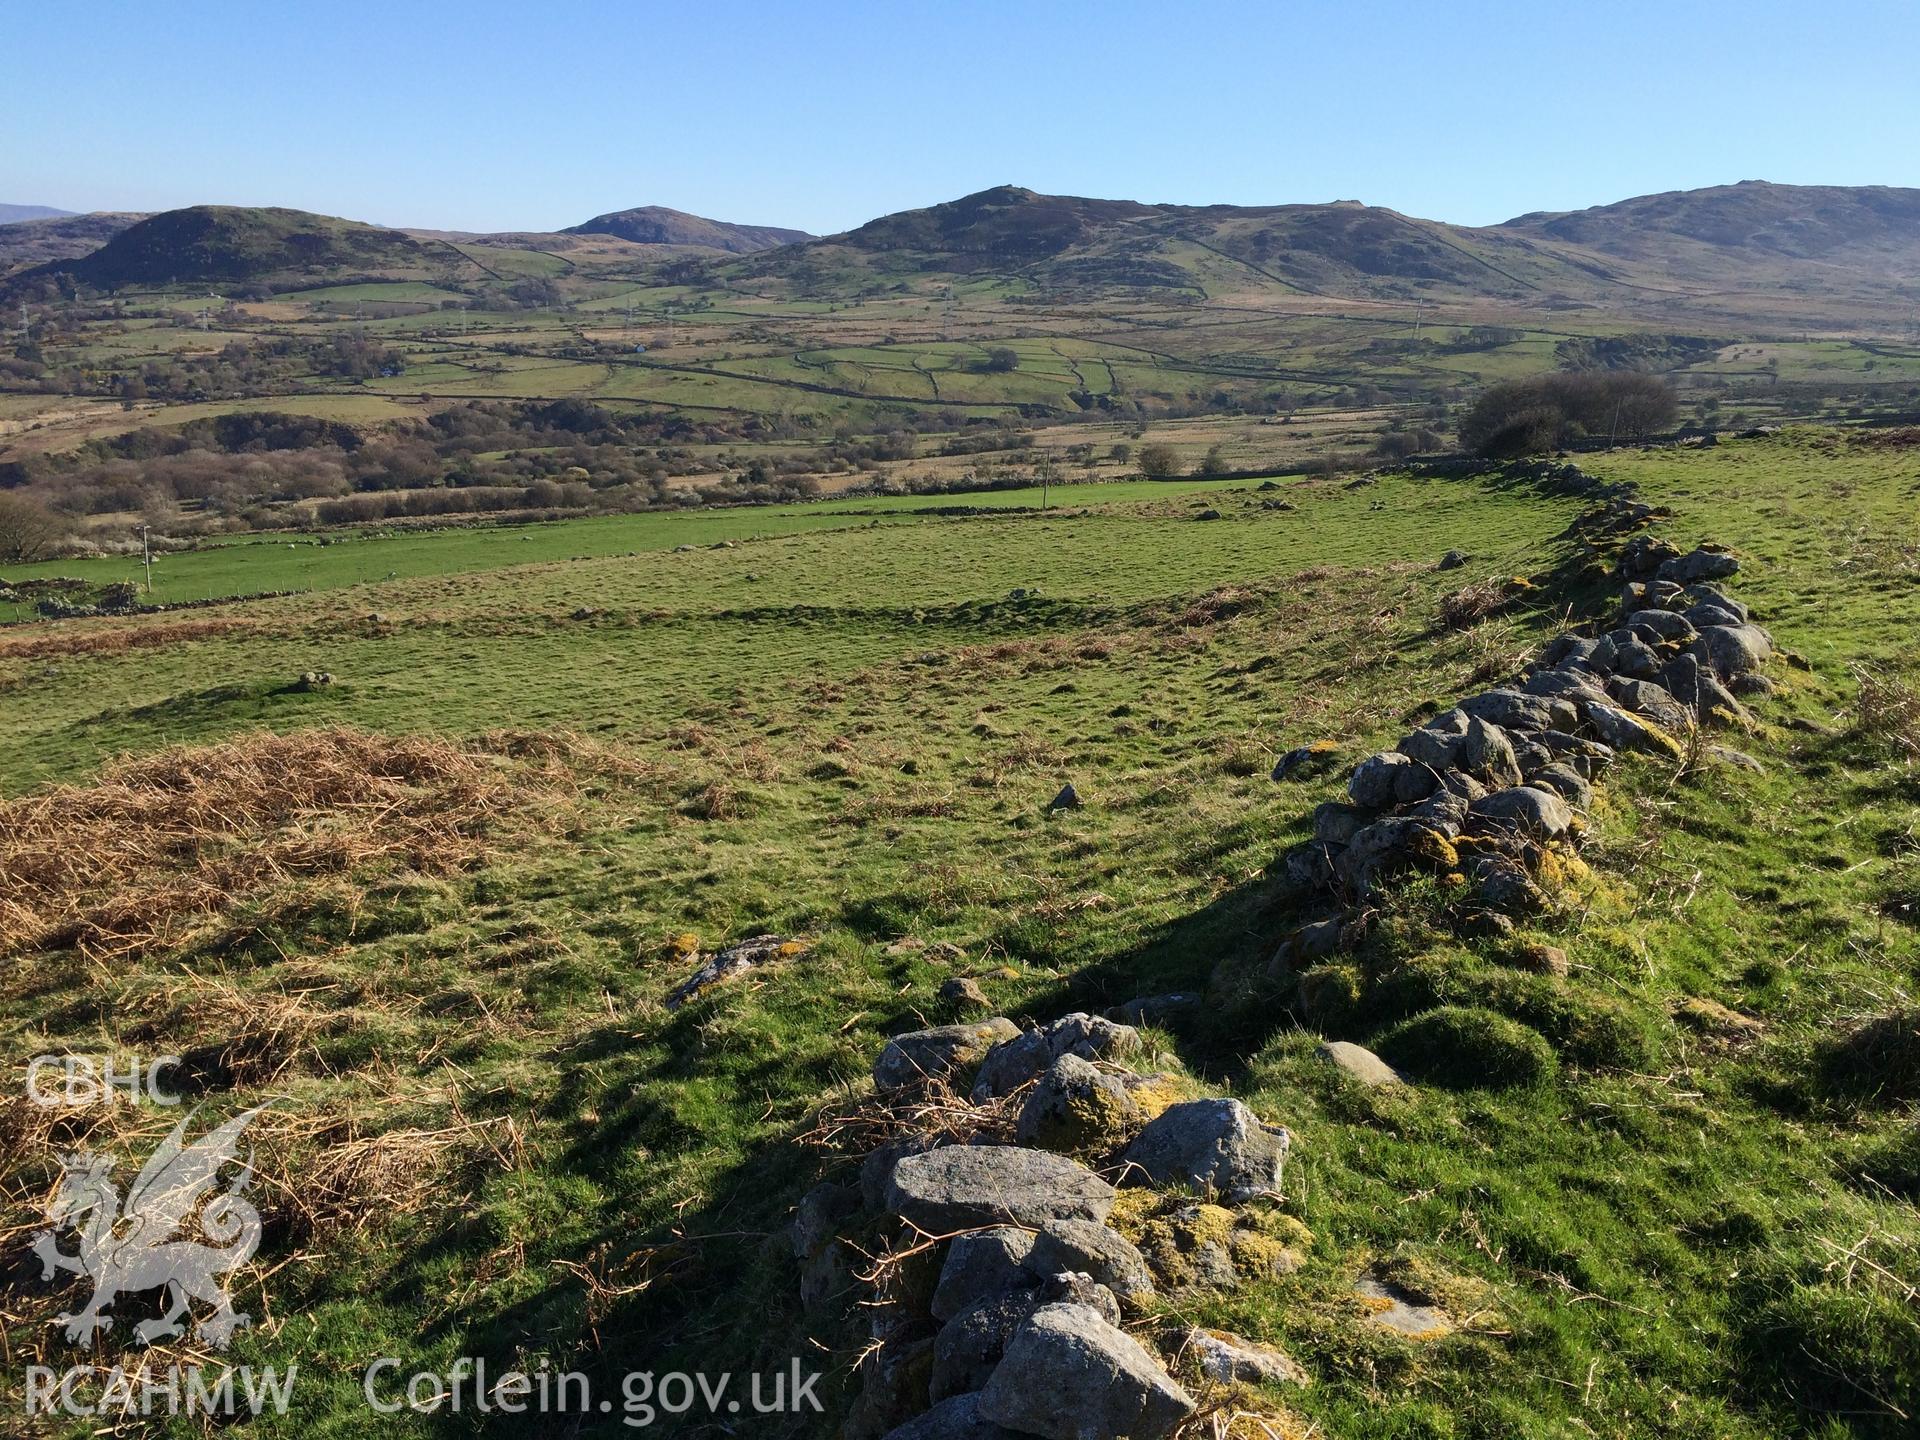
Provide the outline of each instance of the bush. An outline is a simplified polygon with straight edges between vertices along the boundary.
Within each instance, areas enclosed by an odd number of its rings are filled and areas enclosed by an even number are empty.
[[[1637,443],[1673,425],[1678,409],[1671,388],[1658,377],[1636,371],[1591,374],[1551,374],[1496,385],[1482,394],[1460,426],[1461,445],[1487,458],[1506,459],[1542,453],[1586,436]]]
[[[1459,1088],[1509,1088],[1541,1084],[1556,1072],[1556,1061],[1550,1044],[1538,1033],[1489,1009],[1448,1005],[1415,1017],[1390,1030],[1375,1047],[1391,1065],[1434,1083]]]
[[[1142,474],[1151,479],[1168,479],[1180,475],[1180,461],[1178,453],[1172,446],[1164,443],[1154,443],[1143,446],[1139,452],[1139,465]]]

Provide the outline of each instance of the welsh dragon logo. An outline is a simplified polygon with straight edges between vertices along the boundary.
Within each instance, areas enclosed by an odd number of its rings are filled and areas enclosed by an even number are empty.
[[[237,1162],[238,1139],[264,1106],[233,1118],[189,1145],[185,1135],[196,1111],[184,1117],[143,1167],[122,1204],[111,1158],[83,1152],[63,1156],[64,1175],[49,1208],[50,1228],[39,1233],[32,1247],[49,1281],[61,1270],[91,1278],[95,1287],[91,1301],[79,1313],[60,1316],[68,1341],[83,1345],[111,1329],[115,1321],[104,1313],[123,1295],[165,1289],[167,1312],[134,1327],[135,1338],[148,1344],[180,1337],[193,1300],[215,1307],[194,1325],[195,1338],[223,1350],[252,1317],[237,1310],[217,1278],[245,1264],[257,1250],[261,1235],[261,1216],[243,1194],[253,1179],[252,1154]],[[59,1250],[58,1234],[69,1227],[78,1233],[78,1255]],[[221,1170],[233,1162],[241,1166],[223,1191],[215,1193]],[[197,1227],[213,1244],[189,1238],[197,1215]]]

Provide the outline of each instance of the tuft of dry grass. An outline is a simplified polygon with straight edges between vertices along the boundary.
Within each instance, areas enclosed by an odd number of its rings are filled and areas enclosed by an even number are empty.
[[[291,735],[253,734],[220,745],[175,748],[110,764],[92,784],[52,786],[0,805],[0,957],[68,947],[95,961],[152,953],[179,944],[203,924],[292,879],[357,871],[377,863],[444,874],[475,863],[488,852],[488,838],[510,814],[529,824],[539,805],[570,791],[580,749],[561,739],[537,747],[526,737],[501,736],[464,746],[433,738],[385,736],[338,727]]]
[[[1901,674],[1855,665],[1853,671],[1859,690],[1853,728],[1857,734],[1884,744],[1908,756],[1920,756],[1920,689]]]
[[[1441,598],[1438,617],[1446,628],[1459,630],[1468,628],[1500,611],[1509,596],[1498,581],[1490,579],[1473,583]]]

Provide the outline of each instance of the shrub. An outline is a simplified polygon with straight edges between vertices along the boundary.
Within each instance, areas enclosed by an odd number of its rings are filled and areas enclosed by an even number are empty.
[[[1376,1048],[1388,1062],[1409,1073],[1438,1084],[1459,1088],[1508,1088],[1541,1084],[1555,1072],[1556,1061],[1551,1047],[1542,1035],[1493,1011],[1476,1007],[1446,1006],[1412,1018],[1385,1034]]]
[[[1637,442],[1672,425],[1677,409],[1673,393],[1665,381],[1639,371],[1592,374],[1549,374],[1497,385],[1484,392],[1459,426],[1462,446],[1488,458],[1516,458],[1550,450],[1584,436]]]
[[[1139,465],[1142,474],[1151,479],[1166,479],[1176,477],[1180,472],[1180,461],[1178,453],[1173,446],[1161,442],[1142,446],[1139,452]]]

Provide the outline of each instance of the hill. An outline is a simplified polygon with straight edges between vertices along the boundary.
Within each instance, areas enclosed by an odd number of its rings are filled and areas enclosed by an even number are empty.
[[[1783,264],[1799,267],[1789,288],[1805,295],[1859,299],[1920,273],[1920,192],[1874,187],[1798,187],[1749,182],[1735,186],[1641,198],[1574,214],[1534,214],[1491,227],[1455,226],[1353,201],[1269,206],[1188,206],[1049,195],[1006,185],[926,208],[901,212],[753,263],[757,271],[808,274],[847,268],[884,273],[1015,273],[1027,285],[1051,291],[1130,289],[1185,290],[1210,300],[1249,286],[1348,299],[1486,298],[1549,305],[1643,305],[1682,286],[1703,296],[1728,291],[1762,295],[1781,288]]]
[[[197,206],[156,214],[128,227],[92,253],[51,267],[109,291],[127,286],[233,282],[365,273],[418,277],[462,262],[456,251],[424,243],[401,232],[291,209]]]
[[[0,225],[5,225],[40,219],[64,217],[74,213],[50,207],[35,205],[0,204]]]
[[[25,266],[78,258],[94,251],[145,216],[135,213],[102,212],[20,220],[0,224],[0,275]]]
[[[736,224],[708,219],[664,207],[645,206],[603,214],[560,233],[571,235],[606,235],[642,244],[702,247],[734,254],[750,254],[813,239],[808,232],[784,228]]]
[[[1920,273],[1920,190],[1889,187],[1792,186],[1745,180],[1733,185],[1655,194],[1573,212],[1537,212],[1507,221],[1502,229],[1539,238],[1567,242],[1610,255],[1663,263],[1715,255],[1727,262],[1813,261],[1908,274]]]

